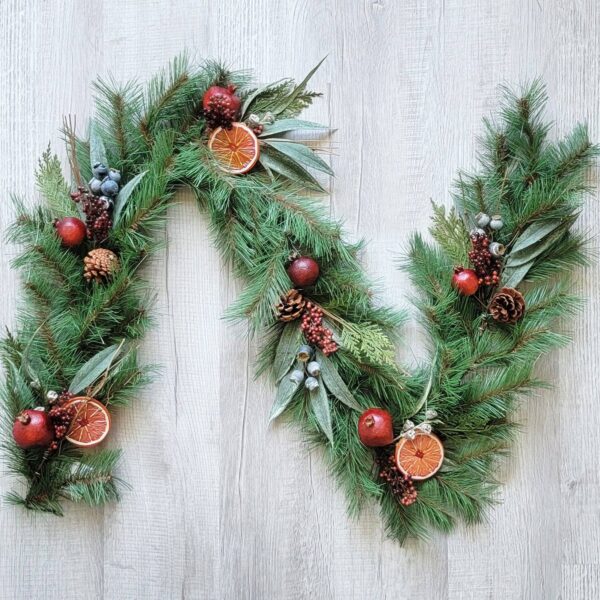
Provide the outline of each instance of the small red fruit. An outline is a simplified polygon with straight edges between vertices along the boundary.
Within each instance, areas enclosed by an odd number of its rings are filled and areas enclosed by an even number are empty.
[[[204,115],[210,128],[224,127],[229,129],[233,121],[235,121],[239,113],[241,105],[241,99],[234,94],[236,87],[230,84],[228,87],[212,86],[206,91],[203,97],[203,103]]]
[[[51,420],[47,413],[43,410],[29,409],[20,413],[15,420],[13,427],[13,437],[17,445],[22,448],[26,449],[38,446],[47,446],[54,440],[54,431]]]
[[[461,295],[470,296],[476,293],[479,287],[479,279],[475,271],[471,269],[465,269],[462,267],[456,267],[454,270],[454,274],[452,278],[452,285]]]
[[[394,439],[392,415],[384,409],[375,408],[371,408],[362,413],[358,422],[358,434],[361,441],[366,447],[381,447],[386,446],[392,443]]]
[[[77,247],[83,242],[86,236],[86,226],[84,222],[75,217],[66,217],[55,222],[55,227],[58,235],[61,239],[63,246],[70,247]]]
[[[313,259],[309,257],[301,257],[294,260],[287,269],[287,272],[294,286],[301,287],[311,286],[316,282],[320,274],[319,264]]]

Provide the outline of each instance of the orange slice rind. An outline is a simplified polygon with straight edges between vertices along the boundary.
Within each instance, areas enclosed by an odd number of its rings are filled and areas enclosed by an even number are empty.
[[[259,142],[254,132],[243,123],[234,122],[230,129],[219,127],[213,131],[209,139],[208,146],[213,153],[221,169],[230,174],[245,174],[255,166],[259,156]]]
[[[403,474],[408,475],[414,480],[425,480],[435,475],[442,465],[444,458],[444,450],[443,445],[439,438],[433,434],[420,432],[415,435],[414,439],[403,438],[396,444],[395,456],[397,467]]]
[[[64,438],[74,445],[81,447],[92,447],[101,443],[106,437],[110,429],[111,420],[110,415],[105,405],[94,399],[86,396],[72,398],[65,406],[75,407],[75,413],[68,431]]]

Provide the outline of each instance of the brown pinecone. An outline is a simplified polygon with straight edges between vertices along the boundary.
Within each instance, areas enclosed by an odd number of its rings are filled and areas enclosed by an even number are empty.
[[[276,308],[278,319],[283,322],[289,322],[299,318],[302,314],[305,308],[306,302],[302,295],[295,289],[291,289],[281,297],[280,301]]]
[[[110,277],[119,269],[119,262],[117,256],[110,250],[102,248],[98,248],[90,251],[84,259],[84,276],[89,282],[93,279],[97,282],[101,282]]]
[[[525,309],[525,301],[523,296],[517,289],[504,287],[494,296],[490,304],[489,311],[493,319],[501,323],[515,323],[523,316]]]

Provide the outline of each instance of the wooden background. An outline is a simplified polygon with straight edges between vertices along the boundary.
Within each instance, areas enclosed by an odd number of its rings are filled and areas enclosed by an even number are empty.
[[[296,431],[265,427],[273,391],[261,380],[253,381],[254,344],[246,341],[244,327],[229,327],[219,316],[241,290],[212,248],[205,220],[187,194],[170,213],[167,248],[146,272],[157,292],[158,325],[144,343],[144,358],[165,365],[162,377],[143,394],[135,408],[121,412],[112,431],[112,442],[126,451],[120,474],[134,486],[119,505],[97,510],[72,506],[63,519],[34,516],[4,505],[0,509],[0,598],[5,599],[353,599],[591,599],[600,597],[600,494],[598,428],[598,267],[581,274],[577,288],[591,300],[574,325],[575,345],[544,358],[539,371],[557,383],[555,389],[538,394],[517,415],[526,430],[501,476],[506,481],[502,505],[490,515],[489,524],[401,548],[385,540],[375,508],[356,523],[346,518],[343,498],[329,478],[318,454],[308,453]],[[480,119],[496,106],[497,86],[542,76],[549,86],[549,110],[560,134],[582,118],[589,122],[593,138],[600,141],[599,9],[597,0],[181,0],[0,0],[0,153],[3,179],[0,224],[3,231],[11,219],[9,195],[13,190],[34,196],[33,171],[49,140],[60,150],[58,130],[64,113],[75,113],[82,124],[93,108],[89,81],[112,72],[118,79],[147,78],[185,47],[200,57],[220,57],[235,67],[254,68],[262,83],[285,76],[302,77],[323,55],[329,55],[313,84],[325,93],[308,117],[335,125],[331,214],[344,218],[350,236],[371,240],[365,259],[370,275],[381,281],[385,302],[406,306],[407,280],[393,265],[411,229],[427,229],[431,199],[449,201],[448,189],[457,167],[472,167]],[[16,248],[0,245],[1,325],[11,325],[20,291],[8,264]],[[400,355],[408,362],[419,356],[422,335],[410,325]],[[595,197],[582,216],[583,227],[598,235],[599,211]],[[8,490],[12,480],[2,475],[0,487]]]

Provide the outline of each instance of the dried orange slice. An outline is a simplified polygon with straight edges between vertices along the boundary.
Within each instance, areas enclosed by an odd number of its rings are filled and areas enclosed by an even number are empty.
[[[83,396],[71,399],[65,406],[75,408],[75,413],[68,431],[65,437],[68,441],[77,446],[84,447],[93,447],[103,441],[108,434],[111,422],[110,415],[106,407],[102,403],[92,398]]]
[[[414,439],[403,438],[397,443],[396,447],[395,456],[397,467],[403,474],[411,476],[413,480],[423,480],[432,477],[440,468],[444,459],[444,449],[442,443],[438,437],[432,434],[424,433],[417,433]]]
[[[221,169],[231,174],[244,174],[251,170],[255,165],[259,157],[259,143],[257,138],[253,131],[243,123],[233,122],[230,130],[222,127],[215,129],[209,139],[208,146],[211,149],[220,165]]]

